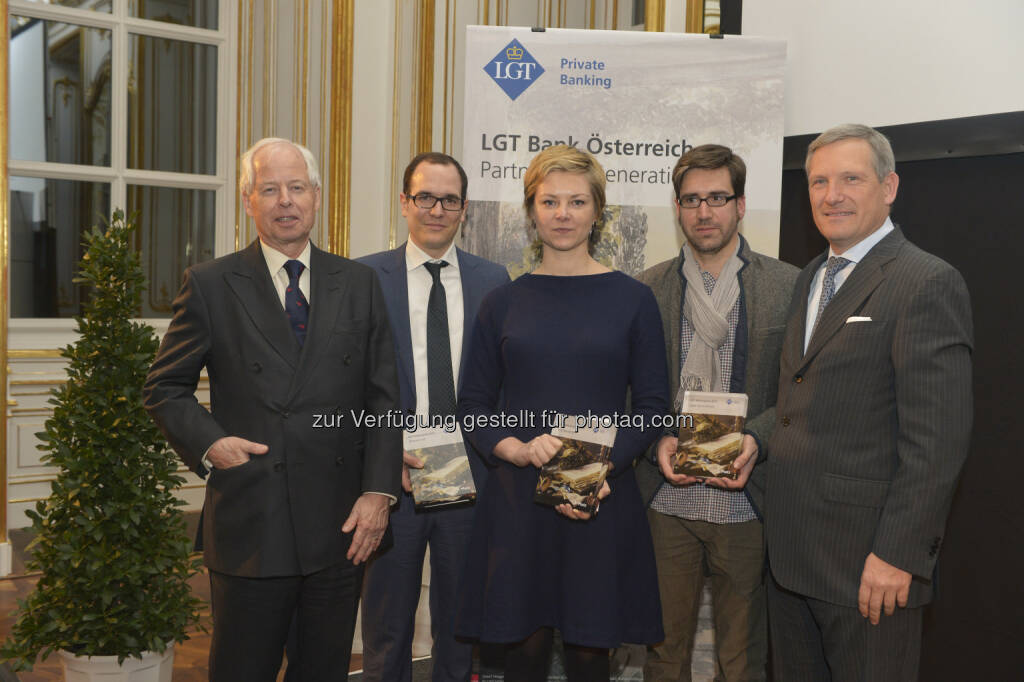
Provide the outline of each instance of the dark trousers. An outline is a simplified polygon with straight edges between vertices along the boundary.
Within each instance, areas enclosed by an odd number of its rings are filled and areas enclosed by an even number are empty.
[[[268,578],[245,578],[211,571],[211,604],[213,615],[213,636],[210,653],[209,678],[212,682],[274,682],[281,666],[284,647],[294,615],[297,629],[296,650],[288,665],[289,679],[301,682],[325,682],[333,680],[347,680],[353,635],[363,570],[347,561],[309,575]]]
[[[767,622],[764,586],[764,545],[762,524],[758,520],[729,524],[717,524],[674,517],[649,509],[647,513],[655,549],[662,606],[665,641],[649,648],[643,676],[647,682],[689,682],[691,678],[692,653],[705,577],[704,566],[706,562],[710,574],[716,657],[717,680],[728,682],[756,682],[764,680],[767,652]]]
[[[774,682],[917,682],[920,657],[922,608],[897,608],[892,616],[883,614],[877,626],[859,614],[858,608],[832,604],[794,593],[778,585],[773,578],[768,578],[768,601]]]
[[[431,619],[433,678],[434,682],[461,682],[470,680],[472,661],[472,644],[454,639],[454,622],[460,576],[472,528],[473,510],[471,506],[415,513],[411,496],[403,495],[399,508],[392,513],[390,520],[395,545],[374,558],[368,565],[363,593],[362,627],[364,678],[367,682],[409,682],[411,678],[411,662],[415,615],[420,596],[425,549],[430,547],[430,587],[429,600]]]

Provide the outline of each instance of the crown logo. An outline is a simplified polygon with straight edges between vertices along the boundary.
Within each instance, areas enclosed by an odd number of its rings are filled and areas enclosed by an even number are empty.
[[[540,76],[544,73],[544,69],[518,40],[513,39],[499,50],[491,61],[486,64],[483,69],[488,75],[505,93],[513,101]]]

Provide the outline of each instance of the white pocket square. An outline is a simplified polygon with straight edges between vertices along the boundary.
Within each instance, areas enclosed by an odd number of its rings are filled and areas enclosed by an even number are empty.
[[[847,317],[846,324],[857,322],[868,322],[872,321],[872,317],[856,316]]]

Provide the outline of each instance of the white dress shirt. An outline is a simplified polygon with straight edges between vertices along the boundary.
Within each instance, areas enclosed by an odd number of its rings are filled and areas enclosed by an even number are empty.
[[[895,228],[891,220],[888,216],[884,223],[874,232],[839,255],[851,262],[836,272],[834,280],[835,286],[834,295],[838,292],[841,286],[853,271],[856,266],[868,253],[879,242]],[[812,281],[808,301],[805,331],[804,352],[807,349],[817,317],[818,309],[827,261],[827,258],[819,268]],[[830,245],[828,257],[836,256]]]
[[[287,272],[284,268],[285,263],[290,260],[299,260],[305,267],[299,277],[299,287],[307,302],[312,305],[311,291],[310,264],[311,244],[308,240],[301,254],[297,258],[292,259],[275,248],[265,243],[260,239],[260,246],[264,259],[267,264],[270,276],[277,292],[282,308],[284,310],[286,290],[289,283],[289,277]]]
[[[409,314],[416,394],[416,415],[429,415],[429,396],[427,354],[427,308],[433,279],[423,264],[427,262],[447,262],[448,266],[441,269],[440,278],[445,291],[454,384],[457,392],[464,326],[464,311],[463,294],[457,253],[454,242],[440,259],[432,258],[409,239],[406,246],[406,260]]]

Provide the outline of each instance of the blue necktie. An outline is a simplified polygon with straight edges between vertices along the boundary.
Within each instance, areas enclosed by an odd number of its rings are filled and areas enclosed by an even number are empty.
[[[835,277],[838,272],[848,265],[851,261],[845,258],[837,256],[833,256],[828,259],[824,276],[817,314],[815,321],[813,333],[819,324],[824,310],[834,295],[836,290],[835,281]]]
[[[299,260],[288,260],[283,266],[289,276],[289,280],[285,295],[285,309],[292,329],[301,348],[304,344],[309,316],[309,307],[306,299],[299,287],[299,279],[305,267]]]

